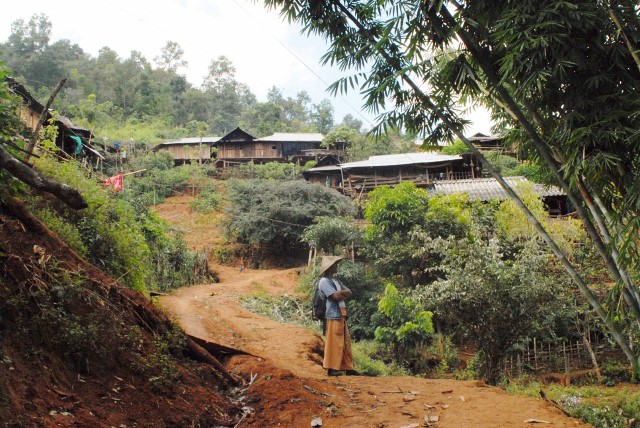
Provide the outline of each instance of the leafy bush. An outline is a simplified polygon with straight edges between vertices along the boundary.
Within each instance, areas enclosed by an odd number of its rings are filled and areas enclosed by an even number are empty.
[[[408,293],[402,293],[392,284],[388,282],[383,296],[378,303],[379,312],[384,316],[384,323],[375,329],[375,340],[390,347],[397,361],[401,361],[409,365],[414,373],[422,372],[427,369],[424,359],[426,347],[431,343],[433,334],[432,313],[428,311],[420,310],[419,303]]]
[[[353,215],[355,211],[350,199],[335,191],[319,185],[312,185],[302,181],[291,181],[281,182],[250,180],[246,181],[235,180],[228,182],[228,199],[231,203],[223,227],[228,237],[236,239],[239,243],[264,245],[270,249],[273,255],[277,254],[292,253],[292,249],[300,248],[304,229],[313,223],[314,218],[321,216],[336,216]]]
[[[122,193],[116,194],[104,188],[97,181],[85,179],[83,172],[74,162],[61,163],[43,156],[34,163],[48,175],[77,189],[84,195],[89,205],[87,209],[77,212],[58,204],[55,210],[47,208],[42,199],[34,199],[30,205],[37,207],[35,213],[75,249],[95,265],[102,268],[130,288],[145,292],[148,288],[165,290],[204,279],[207,273],[201,257],[188,251],[184,242],[180,236],[170,236],[168,226],[138,200],[129,200]]]
[[[206,176],[207,166],[197,164],[174,166],[174,161],[170,154],[165,152],[151,152],[143,156],[134,157],[130,160],[128,168],[133,171],[144,170],[143,172],[129,179],[125,178],[123,197],[137,201],[147,206],[154,205],[161,202],[176,191],[181,191],[188,186],[188,183]]]
[[[242,179],[278,180],[279,181],[296,179],[298,174],[298,168],[295,164],[291,163],[269,162],[265,164],[254,164],[253,162],[249,162],[230,169],[226,173],[228,178]]]
[[[436,196],[430,198],[424,189],[420,189],[410,182],[404,182],[394,188],[381,187],[371,192],[369,201],[364,210],[365,217],[370,223],[366,230],[367,245],[365,249],[367,256],[371,259],[382,276],[392,278],[398,286],[411,287],[435,280],[434,268],[440,264],[440,257],[427,250],[426,241],[435,237],[465,237],[470,233],[471,225],[470,206],[466,195]]]
[[[65,242],[72,248],[82,256],[86,256],[88,251],[86,246],[83,241],[77,226],[70,223],[46,206],[40,208],[39,204],[40,198],[35,198],[31,201],[30,206],[31,212],[43,222]]]
[[[378,343],[374,341],[358,341],[352,343],[352,350],[355,370],[363,375],[370,376],[406,376],[407,372],[400,366],[393,362],[388,363],[381,359],[383,354]]]
[[[314,224],[306,228],[302,236],[302,240],[310,246],[325,254],[335,254],[337,249],[340,250],[362,241],[363,234],[359,226],[355,223],[353,219],[338,217],[332,217],[322,216],[314,219]]]
[[[505,258],[497,241],[486,242],[461,240],[448,242],[442,240],[443,268],[447,277],[420,288],[425,303],[431,308],[442,325],[464,337],[477,346],[484,364],[481,374],[489,383],[496,384],[500,375],[500,362],[507,351],[520,340],[535,334],[535,329],[546,316],[566,304],[561,298],[562,281],[556,276],[548,276],[547,271],[548,257],[534,241],[520,252]]]
[[[132,289],[146,291],[149,279],[153,277],[148,261],[151,253],[141,229],[141,222],[132,206],[100,185],[97,181],[86,179],[82,170],[75,162],[61,163],[46,156],[42,156],[34,161],[35,166],[49,176],[79,190],[87,201],[89,207],[81,212],[76,212],[61,206],[59,213],[65,221],[77,225],[83,243],[87,249],[87,257],[93,264],[102,267],[115,277],[120,279]]]
[[[218,209],[222,201],[222,196],[218,193],[215,185],[208,185],[190,204],[192,210],[203,213],[209,213]]]

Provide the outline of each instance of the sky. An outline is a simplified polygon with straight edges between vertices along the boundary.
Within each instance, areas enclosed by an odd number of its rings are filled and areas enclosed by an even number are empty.
[[[95,57],[101,48],[107,46],[116,51],[122,60],[128,58],[132,49],[141,52],[152,64],[168,41],[177,42],[184,51],[188,67],[178,70],[193,85],[199,87],[207,73],[211,61],[223,55],[229,58],[236,68],[236,80],[248,85],[259,101],[266,101],[268,89],[274,86],[280,89],[284,97],[294,97],[303,90],[308,92],[314,104],[328,98],[334,107],[334,119],[338,124],[347,113],[361,120],[365,128],[371,128],[376,117],[362,109],[363,100],[357,92],[334,97],[326,91],[328,86],[345,74],[335,67],[321,66],[320,60],[328,45],[322,37],[301,35],[299,25],[285,21],[276,10],[266,10],[261,1],[243,0],[57,0],[14,0],[4,5],[0,20],[0,40],[5,41],[11,33],[11,24],[19,18],[27,22],[32,15],[43,13],[48,16],[52,24],[51,43],[61,39],[67,39],[77,44],[88,54]],[[490,124],[487,112],[477,111],[468,117],[475,123],[464,133],[469,136],[479,132],[490,135]]]

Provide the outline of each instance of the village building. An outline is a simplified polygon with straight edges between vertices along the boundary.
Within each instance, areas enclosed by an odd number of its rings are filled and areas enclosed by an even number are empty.
[[[319,133],[276,133],[268,137],[256,138],[239,128],[220,138],[217,144],[217,153],[216,166],[224,169],[236,165],[252,162],[256,164],[263,164],[271,162],[290,162],[302,164],[309,160],[314,160],[314,155],[310,151],[320,148],[324,137]]]
[[[215,156],[215,148],[221,137],[191,137],[189,138],[183,138],[179,140],[163,142],[157,145],[153,148],[153,152],[164,152],[168,153],[173,157],[175,165],[181,165],[195,163],[209,163]]]
[[[409,180],[419,187],[426,187],[437,180],[456,180],[477,178],[481,176],[481,165],[472,154],[454,155],[445,155],[429,152],[411,153],[371,156],[367,160],[331,165],[317,166],[303,172],[304,179],[313,183],[319,183],[338,190],[352,197],[358,197],[382,185],[392,186]]]
[[[91,144],[94,137],[90,130],[76,125],[68,118],[64,116],[54,116],[48,111],[45,112],[44,106],[35,99],[25,87],[10,77],[4,77],[11,91],[20,97],[22,101],[17,113],[19,119],[29,130],[34,131],[42,115],[46,115],[43,127],[47,126],[52,118],[54,126],[57,128],[57,136],[55,142],[59,155],[66,158],[73,158],[79,160],[88,167],[99,170],[105,157],[96,149]]]

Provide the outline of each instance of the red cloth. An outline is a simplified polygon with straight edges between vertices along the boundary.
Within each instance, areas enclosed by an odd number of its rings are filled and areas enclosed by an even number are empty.
[[[106,186],[113,186],[115,192],[121,191],[123,187],[123,176],[122,174],[118,174],[116,175],[104,180],[102,184]]]

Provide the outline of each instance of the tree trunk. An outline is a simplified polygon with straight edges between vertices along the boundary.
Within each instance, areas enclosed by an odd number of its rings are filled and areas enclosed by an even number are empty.
[[[87,203],[79,192],[71,187],[45,176],[13,156],[0,143],[0,169],[4,169],[21,181],[35,189],[47,192],[55,196],[70,207],[74,209],[83,209],[88,207]]]

